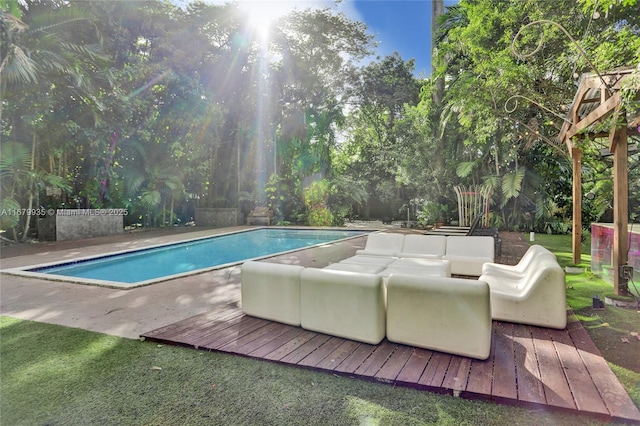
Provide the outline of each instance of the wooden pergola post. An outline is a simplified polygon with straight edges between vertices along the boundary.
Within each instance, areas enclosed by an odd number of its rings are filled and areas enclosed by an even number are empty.
[[[629,207],[628,194],[628,153],[627,138],[628,132],[640,125],[640,117],[636,116],[629,119],[622,105],[621,90],[624,86],[625,81],[629,81],[639,72],[633,67],[626,67],[610,71],[602,75],[596,72],[583,74],[580,80],[579,87],[568,111],[567,116],[558,137],[558,141],[566,144],[573,161],[573,263],[578,264],[581,259],[581,211],[582,207],[581,168],[581,151],[574,138],[586,137],[602,139],[609,135],[609,151],[613,154],[614,168],[614,192],[613,196],[614,214],[613,269],[615,293],[619,295],[629,295],[626,281],[621,276],[621,267],[628,263],[628,211]],[[611,117],[612,124],[608,135],[597,128],[596,124],[600,123]],[[640,99],[640,90],[634,82],[627,87],[635,89],[635,99]]]
[[[614,293],[620,295],[628,295],[628,283],[621,278],[621,266],[626,265],[628,261],[628,159],[627,128],[626,124],[620,128],[614,124],[610,134],[610,150],[613,154],[614,170],[614,192],[613,196],[614,200],[614,221],[613,259]]]
[[[577,265],[581,263],[581,247],[582,225],[582,173],[581,162],[582,152],[580,148],[574,146],[571,150],[571,155],[573,163],[573,192],[572,190],[573,203],[572,244],[573,264]]]

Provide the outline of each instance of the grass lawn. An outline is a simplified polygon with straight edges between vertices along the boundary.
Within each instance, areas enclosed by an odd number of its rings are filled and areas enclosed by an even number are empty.
[[[116,337],[77,329],[0,317],[0,424],[5,425],[186,425],[193,424],[254,425],[258,424],[307,425],[574,425],[602,424],[588,417],[519,408],[458,398],[347,378],[223,354],[205,352]],[[568,301],[636,403],[640,406],[640,341],[631,339],[631,331],[640,331],[640,313],[634,310],[609,307],[602,311],[591,310],[591,296],[611,291],[611,286],[598,278],[586,273],[568,276]],[[563,265],[570,262],[570,237],[538,236],[536,242],[554,249]]]
[[[185,425],[189,424],[252,425],[260,424],[305,425],[570,425],[600,424],[588,417],[531,410],[458,398],[352,379],[228,355],[120,338],[77,329],[0,317],[1,405],[2,425]]]

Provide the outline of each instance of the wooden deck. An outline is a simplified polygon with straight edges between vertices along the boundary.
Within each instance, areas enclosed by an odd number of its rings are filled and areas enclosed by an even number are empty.
[[[391,343],[386,340],[376,346],[308,331],[300,328],[247,316],[235,305],[227,305],[215,311],[199,315],[146,333],[140,336],[147,340],[233,354],[364,379],[436,392],[453,394],[464,398],[481,399],[522,406],[577,412],[606,420],[618,420],[640,423],[640,413],[580,323],[569,311],[569,323],[565,331],[495,322],[490,357],[484,361]]]

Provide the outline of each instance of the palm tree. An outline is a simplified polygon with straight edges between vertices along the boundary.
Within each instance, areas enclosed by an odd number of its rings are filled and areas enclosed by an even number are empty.
[[[0,131],[6,141],[30,146],[31,153],[28,175],[15,175],[13,179],[20,179],[19,187],[24,188],[28,200],[25,207],[31,210],[40,187],[47,181],[61,187],[65,187],[63,180],[54,178],[39,167],[37,151],[40,134],[46,133],[45,112],[52,107],[49,99],[54,94],[66,93],[61,98],[67,102],[71,99],[92,102],[96,100],[93,83],[95,70],[104,68],[107,60],[98,44],[74,44],[73,37],[79,29],[74,26],[79,22],[88,22],[94,19],[79,7],[69,6],[55,8],[47,4],[33,2],[20,13],[14,6],[12,12],[0,11],[0,33],[4,42],[0,45],[0,100]],[[30,216],[26,215],[23,234],[23,241],[27,237],[30,224]],[[13,113],[6,125],[3,121],[3,110],[8,107]],[[22,21],[19,16],[22,12],[27,19]]]

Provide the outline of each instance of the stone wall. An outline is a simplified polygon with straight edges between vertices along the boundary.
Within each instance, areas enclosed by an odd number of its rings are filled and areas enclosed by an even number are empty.
[[[224,227],[243,225],[244,223],[244,216],[238,208],[196,208],[194,220],[197,226]]]
[[[121,234],[124,232],[124,214],[127,212],[122,209],[58,209],[55,218],[56,226],[55,234],[56,236],[56,241],[72,240]]]

